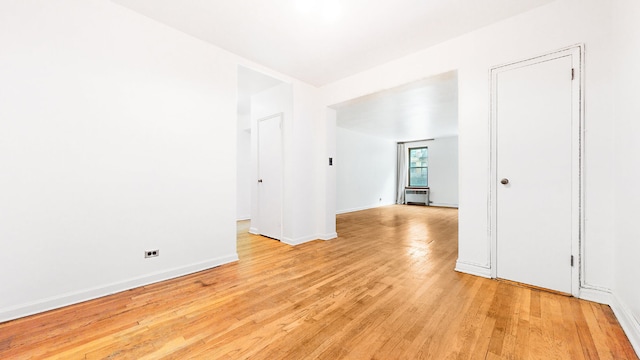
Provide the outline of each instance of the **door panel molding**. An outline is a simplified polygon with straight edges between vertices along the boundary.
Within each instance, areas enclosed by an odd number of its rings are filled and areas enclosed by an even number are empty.
[[[572,104],[571,121],[571,225],[571,253],[574,257],[574,264],[571,270],[571,295],[578,297],[580,293],[580,288],[585,285],[583,277],[584,271],[584,243],[583,239],[584,229],[584,181],[583,176],[584,142],[584,93],[583,89],[584,69],[584,44],[579,44],[523,60],[497,66],[490,69],[490,159],[488,209],[489,225],[488,234],[491,277],[497,278],[497,194],[499,182],[497,167],[497,80],[500,73],[553,60],[565,57],[570,57],[573,70],[573,74],[566,74],[574,77],[571,85],[571,100]]]

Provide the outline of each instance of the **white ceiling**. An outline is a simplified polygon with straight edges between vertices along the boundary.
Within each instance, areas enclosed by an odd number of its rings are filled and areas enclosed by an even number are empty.
[[[452,71],[400,86],[331,106],[337,111],[337,126],[358,132],[395,141],[410,141],[458,135],[458,96],[457,71]]]
[[[554,0],[339,0],[111,0],[133,10],[253,61],[313,85],[320,86],[381,64],[549,2]]]

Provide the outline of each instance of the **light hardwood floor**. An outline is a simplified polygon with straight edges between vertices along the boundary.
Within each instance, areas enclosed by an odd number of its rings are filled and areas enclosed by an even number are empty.
[[[0,324],[0,359],[58,358],[63,359],[315,359],[638,359],[609,307],[576,299],[455,272],[453,268],[457,254],[457,210],[416,206],[391,206],[341,215],[337,219],[339,238],[329,241],[315,241],[294,247],[247,233],[248,222],[239,222],[238,249],[240,261],[180,278],[151,285],[46,313]]]

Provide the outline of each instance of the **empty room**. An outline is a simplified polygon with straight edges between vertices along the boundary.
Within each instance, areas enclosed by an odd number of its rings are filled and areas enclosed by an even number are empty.
[[[490,0],[482,1],[210,0],[0,0],[0,359],[637,359],[640,352],[640,231],[635,203],[639,203],[640,103],[636,98],[640,69],[640,3],[633,0]]]

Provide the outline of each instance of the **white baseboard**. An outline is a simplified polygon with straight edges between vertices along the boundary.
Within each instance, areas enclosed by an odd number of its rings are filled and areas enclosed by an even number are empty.
[[[299,245],[310,241],[317,240],[329,240],[337,237],[337,233],[332,233],[324,234],[320,235],[316,234],[297,238],[283,237],[280,241],[285,244],[293,246]],[[254,228],[250,228],[249,233],[256,235],[261,235],[258,230],[259,229]]]
[[[607,289],[587,286],[580,289],[580,298],[584,300],[591,301],[603,304],[609,305],[613,311],[617,319],[628,338],[636,353],[640,356],[640,321],[636,319],[630,309],[613,293]]]
[[[436,203],[430,203],[430,206],[440,207],[457,208],[458,208],[458,204],[454,204]]]
[[[317,240],[319,238],[315,235],[311,235],[310,236],[302,237],[293,239],[293,238],[284,237],[282,238],[281,242],[292,246],[299,245],[310,241]]]
[[[319,235],[318,234],[318,239],[323,240],[329,240],[337,238],[338,236],[337,232],[332,232],[334,233],[330,233]]]
[[[248,216],[238,216],[236,220],[237,221],[241,221],[250,220],[250,216],[246,215]]]
[[[13,307],[0,309],[0,322],[3,322],[39,313],[98,298],[142,286],[186,275],[218,266],[238,260],[238,254],[233,254],[202,262],[145,275],[115,283],[108,284],[44,299]]]
[[[347,213],[359,211],[371,209],[384,206],[395,205],[395,201],[390,203],[382,203],[369,205],[365,206],[346,209],[341,210],[337,210],[336,213],[337,215]]]
[[[293,246],[316,240],[330,240],[336,238],[337,238],[337,233],[333,232],[335,233],[331,233],[320,235],[314,235],[303,237],[298,238],[294,239],[285,237],[280,241],[283,243]]]
[[[491,278],[491,269],[485,266],[477,264],[469,263],[458,260],[456,263],[455,271],[456,271],[473,275],[487,278]]]
[[[612,301],[610,305],[615,315],[628,338],[636,353],[640,358],[640,321],[636,318],[628,307],[614,294],[612,297]]]
[[[585,300],[594,302],[602,304],[611,305],[613,297],[611,291],[608,289],[594,287],[588,286],[581,287],[579,293],[579,298]]]

